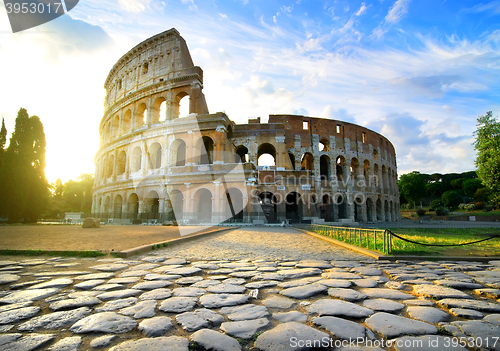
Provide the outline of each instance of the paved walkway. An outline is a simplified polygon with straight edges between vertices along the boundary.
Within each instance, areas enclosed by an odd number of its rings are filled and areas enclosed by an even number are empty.
[[[377,262],[287,228],[246,228],[191,241],[130,259],[3,258],[0,264],[0,349],[5,350],[176,350],[290,350],[309,349],[315,346],[330,350],[467,350],[481,344],[484,350],[500,350],[500,261],[492,261],[488,264],[469,262]]]

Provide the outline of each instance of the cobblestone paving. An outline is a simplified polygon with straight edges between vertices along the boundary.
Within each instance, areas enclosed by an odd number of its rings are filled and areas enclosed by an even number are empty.
[[[500,261],[480,262],[402,262],[376,261],[287,228],[247,228],[196,240],[128,259],[7,258],[0,262],[0,350],[204,350],[306,350],[314,347],[335,350],[500,350]]]

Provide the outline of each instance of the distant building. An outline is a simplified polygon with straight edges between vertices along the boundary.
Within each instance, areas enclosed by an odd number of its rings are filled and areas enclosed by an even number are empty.
[[[174,28],[144,41],[125,54],[112,68],[105,82],[106,95],[104,113],[99,129],[101,138],[100,148],[95,157],[96,171],[93,192],[92,216],[130,221],[135,219],[176,220],[182,224],[212,224],[224,222],[271,223],[310,221],[315,222],[390,221],[399,220],[399,199],[395,148],[387,138],[364,127],[341,121],[293,115],[270,115],[267,123],[261,123],[260,118],[250,119],[247,124],[235,124],[223,113],[209,114],[203,91],[203,71],[193,63],[185,41]],[[258,166],[264,154],[271,161],[265,166]],[[184,114],[180,112],[183,104],[188,104],[190,110]]]

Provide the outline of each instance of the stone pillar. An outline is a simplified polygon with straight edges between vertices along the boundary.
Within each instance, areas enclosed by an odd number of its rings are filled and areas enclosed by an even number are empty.
[[[275,162],[276,170],[281,171],[285,170],[286,161],[285,157],[289,157],[285,146],[285,136],[276,136],[276,144],[277,148],[276,153],[276,158]]]
[[[212,163],[215,164],[220,164],[224,163],[223,154],[224,135],[225,129],[223,126],[218,126],[216,129],[214,136],[215,137],[214,144],[214,151],[212,157]]]
[[[226,195],[223,187],[220,181],[213,181],[212,204],[212,215],[211,219],[212,223],[219,223],[223,222],[226,218],[225,213],[225,205],[227,201]]]

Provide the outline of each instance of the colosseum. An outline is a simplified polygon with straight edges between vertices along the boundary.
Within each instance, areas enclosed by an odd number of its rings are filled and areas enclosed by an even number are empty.
[[[266,124],[259,118],[249,119],[247,124],[236,124],[223,112],[210,114],[203,93],[203,70],[194,65],[185,41],[174,28],[143,41],[118,60],[111,70],[105,82],[104,115],[99,125],[100,147],[95,157],[96,167],[92,209],[93,216],[112,220],[119,223],[130,223],[175,221],[181,225],[195,224],[208,225],[234,222],[254,224],[279,223],[371,222],[400,220],[395,149],[389,140],[372,130],[343,121],[294,115],[270,115]]]

